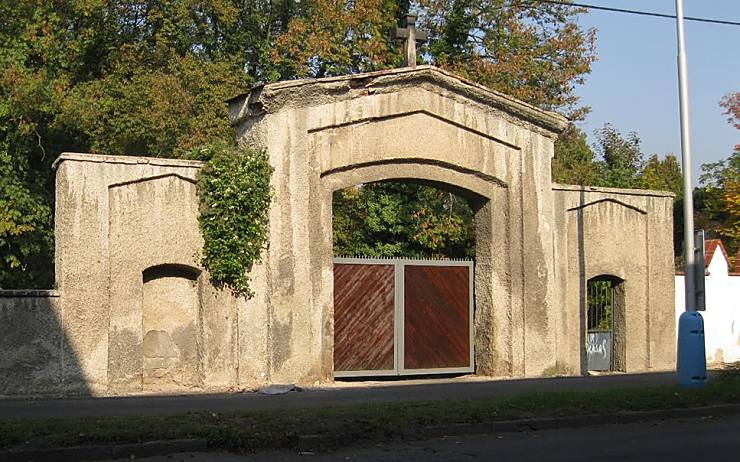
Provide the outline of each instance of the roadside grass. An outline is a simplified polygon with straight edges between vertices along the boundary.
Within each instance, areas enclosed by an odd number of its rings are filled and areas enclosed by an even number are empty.
[[[544,392],[505,398],[466,401],[462,400],[356,405],[326,408],[245,413],[189,413],[180,415],[53,419],[34,421],[0,422],[0,449],[47,448],[99,444],[120,444],[159,440],[190,438],[206,439],[210,449],[245,453],[274,448],[299,448],[299,437],[320,435],[329,447],[336,447],[359,441],[384,441],[396,438],[415,438],[424,428],[452,424],[485,424],[499,421],[540,417],[583,416],[635,411],[660,410],[732,403],[740,403],[740,369],[720,372],[703,388],[686,390],[673,386],[570,392]]]

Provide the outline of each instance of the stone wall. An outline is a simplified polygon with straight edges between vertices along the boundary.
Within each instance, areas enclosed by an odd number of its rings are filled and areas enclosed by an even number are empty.
[[[553,236],[553,207],[550,174],[554,140],[567,123],[565,117],[535,108],[432,67],[423,66],[350,76],[284,82],[263,86],[230,101],[230,112],[240,143],[266,149],[275,170],[272,178],[276,201],[270,215],[270,248],[265,258],[270,296],[260,296],[269,316],[268,324],[287,341],[276,344],[270,354],[270,376],[276,381],[331,380],[333,371],[332,200],[332,191],[359,183],[391,179],[423,181],[454,190],[471,199],[477,209],[476,320],[476,357],[478,373],[495,376],[539,376],[555,366],[555,324],[559,309],[554,295]]]
[[[673,269],[673,194],[665,192],[553,185],[556,206],[555,249],[554,257],[558,275],[557,296],[563,303],[557,326],[559,368],[570,375],[586,372],[584,344],[586,329],[585,318],[586,284],[589,279],[599,276],[614,276],[623,281],[624,299],[624,312],[615,314],[615,324],[622,323],[621,332],[616,332],[615,345],[624,348],[626,357],[620,367],[627,372],[673,369],[675,362],[675,327],[673,309],[674,290]]]
[[[198,201],[194,182],[200,163],[180,160],[75,154],[63,154],[57,162],[56,213],[56,262],[58,287],[62,294],[60,323],[68,344],[62,354],[68,363],[77,363],[85,376],[63,374],[62,380],[68,390],[98,394],[148,391],[221,390],[239,386],[252,386],[267,381],[263,364],[250,370],[249,366],[264,359],[266,324],[255,321],[251,304],[213,286],[208,275],[200,265],[202,239],[198,223]],[[239,350],[246,359],[244,368],[239,367]]]
[[[240,144],[267,150],[273,170],[268,248],[250,273],[255,297],[247,302],[213,286],[199,259],[202,247],[195,183],[199,162],[136,157],[63,154],[57,162],[55,231],[57,284],[62,297],[0,300],[10,320],[0,336],[16,354],[2,364],[12,377],[1,383],[6,393],[39,391],[96,394],[126,394],[145,391],[225,390],[271,383],[314,384],[333,380],[333,297],[332,192],[354,184],[384,180],[413,180],[463,194],[476,210],[475,321],[476,373],[490,376],[523,377],[584,373],[584,286],[589,278],[607,273],[625,281],[625,368],[628,372],[671,368],[674,348],[671,195],[652,192],[553,186],[550,180],[554,141],[568,120],[428,66],[357,75],[269,84],[230,101],[230,115]],[[26,316],[35,340],[16,338]]]
[[[60,321],[59,292],[51,290],[32,291],[0,290],[0,373],[0,395],[29,395],[41,393],[63,393],[62,375],[82,375],[75,363],[64,363],[62,353],[65,346],[65,337]]]

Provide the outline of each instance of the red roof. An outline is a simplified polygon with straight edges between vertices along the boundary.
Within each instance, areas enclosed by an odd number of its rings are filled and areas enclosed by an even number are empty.
[[[719,239],[709,239],[705,241],[705,269],[707,269],[718,247],[723,254],[725,259],[729,265],[729,258],[726,250],[721,240]],[[736,261],[736,271],[738,268],[738,264]]]

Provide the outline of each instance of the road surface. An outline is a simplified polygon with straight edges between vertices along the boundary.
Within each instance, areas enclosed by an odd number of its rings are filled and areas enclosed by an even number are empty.
[[[337,461],[368,462],[372,461],[395,462],[432,462],[489,460],[498,461],[589,462],[601,461],[692,462],[704,461],[719,462],[740,462],[740,416],[672,420],[645,423],[605,425],[589,428],[548,430],[544,431],[487,435],[452,436],[413,442],[397,442],[342,449],[331,453],[300,453],[285,451],[266,452],[248,456],[214,453],[189,453],[136,460],[151,462],[203,461],[226,462],[314,462]]]

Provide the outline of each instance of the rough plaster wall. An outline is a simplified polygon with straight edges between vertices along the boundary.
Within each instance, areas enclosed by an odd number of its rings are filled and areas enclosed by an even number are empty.
[[[555,333],[556,307],[557,302],[554,298],[555,276],[552,256],[554,227],[553,218],[553,204],[550,163],[554,148],[552,141],[532,132],[521,133],[527,137],[523,142],[522,197],[523,230],[522,234],[523,262],[523,314],[524,336],[524,376],[536,376],[554,374],[556,369],[556,337]]]
[[[182,388],[197,387],[201,385],[199,359],[197,328],[200,316],[200,307],[198,282],[184,277],[160,277],[144,283],[142,298],[142,354],[143,358],[142,371],[143,390],[160,391],[175,391]]]
[[[196,162],[161,159],[65,154],[57,167],[56,250],[57,278],[64,310],[60,323],[68,345],[64,350],[66,363],[79,365],[76,369],[65,368],[64,383],[70,392],[117,393],[141,390],[142,340],[142,271],[151,266],[166,264],[181,264],[199,268],[199,253],[202,243],[197,224],[197,200],[192,182],[201,164]],[[222,389],[240,384],[244,386],[264,382],[259,372],[245,367],[246,374],[238,374],[239,348],[249,349],[264,342],[263,324],[247,327],[246,336],[238,333],[238,315],[243,314],[248,322],[254,317],[248,303],[210,285],[207,273],[203,272],[200,278],[200,310],[197,329],[197,341],[207,346],[199,350],[200,385],[207,389]],[[258,267],[251,274],[258,283],[261,277]],[[109,374],[116,386],[108,388]],[[109,344],[113,355],[119,359],[110,361]],[[114,335],[109,339],[109,326]]]
[[[151,317],[167,317],[167,303],[146,304],[153,299],[152,286],[159,285],[151,280],[145,292],[142,276],[145,269],[164,264],[174,264],[197,268],[202,241],[197,221],[197,198],[193,181],[176,176],[167,176],[151,179],[144,179],[109,187],[110,295],[110,351],[108,375],[110,386],[122,391],[142,390],[142,361],[147,355],[142,349],[146,337],[152,338],[146,322]],[[173,328],[181,330],[179,350],[197,351],[195,332],[199,330],[199,316],[194,315],[199,309],[197,305],[186,309],[193,312],[190,322],[183,320],[183,324]],[[197,375],[197,366],[191,363],[192,375]],[[161,292],[157,297],[161,303],[167,295]],[[154,313],[145,313],[144,308],[152,309]],[[175,290],[176,286],[170,286],[164,290]],[[190,381],[186,385],[192,386],[196,384]]]
[[[84,156],[64,155],[57,169],[55,223],[57,284],[62,295],[63,316],[62,325],[71,347],[64,350],[65,361],[79,364],[80,374],[65,373],[64,381],[72,392],[85,390],[89,387],[96,393],[106,393],[108,378],[108,326],[109,310],[108,291],[110,274],[108,236],[109,219],[108,212],[108,185],[141,178],[173,173],[194,177],[199,164],[184,162],[160,165],[155,158],[151,163],[137,163],[137,159],[100,156]]]
[[[566,373],[585,372],[585,356],[583,349],[585,330],[585,285],[589,279],[602,275],[613,275],[625,280],[626,368],[628,372],[671,369],[674,365],[675,349],[672,303],[666,301],[673,299],[673,264],[672,241],[665,238],[672,235],[672,198],[671,194],[644,191],[570,187],[559,185],[554,188],[556,208],[561,214],[556,221],[558,227],[554,250],[560,277],[555,290],[563,300],[565,312],[558,323],[558,359]]]
[[[331,380],[333,328],[331,269],[331,191],[338,186],[327,183],[337,174],[347,175],[347,185],[387,178],[425,178],[424,173],[440,168],[447,173],[427,175],[429,181],[461,187],[459,178],[479,179],[491,183],[481,196],[494,199],[488,212],[484,210],[478,220],[493,220],[490,226],[478,228],[484,233],[495,232],[489,253],[496,261],[486,269],[494,274],[478,282],[482,291],[489,285],[502,292],[487,296],[496,306],[487,315],[481,311],[477,323],[489,324],[480,341],[490,356],[478,358],[481,373],[506,376],[541,375],[555,366],[553,323],[554,272],[552,260],[552,200],[550,190],[550,158],[552,154],[552,134],[544,136],[515,121],[508,115],[439,87],[415,84],[384,92],[364,92],[353,97],[313,95],[310,103],[303,106],[301,90],[287,91],[293,96],[275,96],[290,103],[273,113],[267,111],[237,124],[241,144],[267,147],[273,168],[274,205],[270,215],[270,247],[265,264],[268,290],[272,295],[267,303],[270,381]],[[243,115],[258,105],[253,96],[232,105],[232,112]],[[395,171],[391,176],[358,168],[387,167]],[[524,204],[536,211],[527,219],[522,211]],[[271,100],[264,100],[261,107],[270,107]]]
[[[674,261],[673,230],[673,198],[650,196],[645,199],[648,223],[649,289],[648,293],[650,310],[648,322],[649,328],[649,354],[651,370],[671,370],[675,368],[675,327],[673,316],[669,314],[672,298],[671,294],[675,293],[673,272],[675,267]]]
[[[491,263],[475,276],[492,305],[476,314],[481,348],[478,359],[481,373],[506,376],[541,375],[555,367],[556,336],[552,325],[557,317],[552,232],[553,208],[549,174],[554,133],[565,126],[565,119],[462,81],[439,70],[425,68],[343,78],[273,84],[231,103],[230,110],[240,144],[267,148],[272,167],[274,200],[270,213],[270,243],[264,258],[250,273],[257,296],[250,301],[238,300],[200,280],[199,365],[205,387],[252,386],[267,382],[311,383],[331,379],[333,338],[331,247],[331,189],[324,180],[359,163],[395,168],[404,163],[412,169],[404,176],[416,179],[437,168],[448,170],[428,175],[430,180],[460,186],[466,182],[484,181],[488,184],[481,196],[491,200],[478,211],[478,233],[493,237],[485,244]],[[109,377],[121,378],[122,392],[134,390],[140,381],[142,332],[135,333],[143,289],[135,282],[146,265],[174,263],[198,266],[193,254],[182,251],[198,247],[194,233],[185,234],[183,247],[174,248],[171,239],[156,237],[160,229],[193,230],[194,198],[184,188],[143,215],[132,218],[111,217],[107,190],[111,185],[171,174],[192,179],[200,165],[193,162],[155,159],[68,155],[58,166],[56,219],[58,284],[64,296],[63,328],[71,346],[63,349],[69,360],[79,363],[79,372],[63,378],[70,387],[106,393]],[[183,184],[147,196],[133,186],[120,196],[132,195],[131,212],[148,208],[151,201],[140,197],[165,198]],[[130,363],[109,360],[109,346],[125,350]],[[136,243],[126,234],[139,228],[149,230],[154,239],[141,235]],[[142,256],[130,257],[119,249],[131,250],[143,245]],[[170,228],[158,226],[150,218],[168,217]],[[119,341],[118,333],[131,332],[130,338]],[[117,334],[108,337],[108,321]],[[401,163],[387,164],[390,157]]]
[[[316,305],[313,296],[313,280],[314,270],[311,266],[313,245],[310,238],[310,223],[318,205],[310,195],[309,174],[309,153],[306,144],[306,120],[299,114],[288,112],[275,115],[266,120],[268,133],[268,149],[270,161],[274,168],[272,185],[274,193],[273,204],[270,213],[270,240],[266,260],[270,298],[268,309],[268,368],[270,381],[281,383],[288,382],[309,383],[330,378],[322,371],[321,344],[323,313]]]
[[[64,368],[75,368],[76,364],[63,364],[62,352],[65,339],[60,323],[60,310],[58,293],[54,291],[32,291],[26,294],[19,291],[0,291],[0,364],[0,395],[28,395],[44,393],[63,393],[62,372]]]

